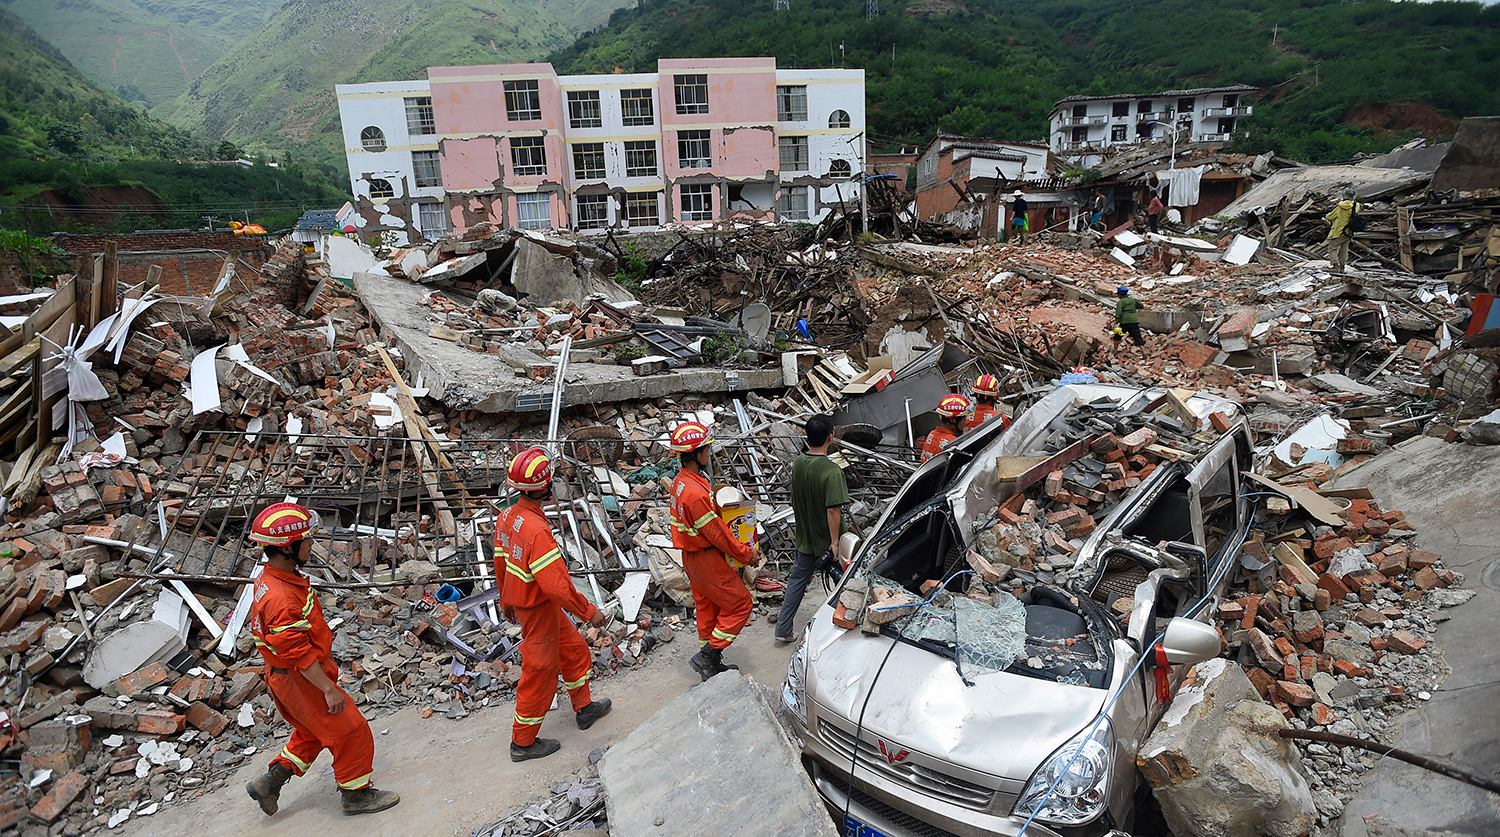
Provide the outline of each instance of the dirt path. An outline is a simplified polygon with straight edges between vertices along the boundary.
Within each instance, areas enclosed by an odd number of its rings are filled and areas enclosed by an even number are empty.
[[[300,837],[395,837],[399,835],[463,835],[550,791],[551,783],[569,778],[586,765],[590,750],[616,743],[673,698],[700,682],[686,661],[697,649],[692,632],[683,630],[672,643],[653,651],[644,667],[596,682],[593,695],[614,700],[613,713],[586,732],[577,729],[566,705],[548,714],[541,735],[561,740],[563,751],[546,759],[519,764],[509,762],[508,749],[514,703],[495,704],[456,722],[438,716],[423,720],[414,707],[376,721],[376,786],[400,791],[404,800],[392,811],[363,817],[343,817],[331,774],[331,757],[325,752],[307,775],[288,784],[281,795],[281,812],[266,818],[243,791],[244,782],[263,770],[270,753],[257,753],[221,788],[198,799],[125,824],[115,832],[125,837],[197,835],[279,835],[294,827]],[[775,643],[765,619],[758,616],[725,657],[760,682],[775,685],[783,679],[791,647]],[[799,628],[822,602],[809,595],[800,610]]]

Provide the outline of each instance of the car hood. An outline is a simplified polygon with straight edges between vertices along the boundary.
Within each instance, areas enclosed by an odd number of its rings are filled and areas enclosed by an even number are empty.
[[[808,636],[807,688],[820,716],[831,713],[852,731],[863,713],[864,737],[877,736],[913,751],[991,775],[1025,782],[1047,756],[1097,718],[1109,690],[1070,685],[1004,672],[968,676],[973,685],[964,685],[952,659],[885,636],[868,636],[857,630],[845,630],[831,624],[832,609],[823,605],[812,622]],[[889,650],[890,656],[876,681],[876,674]]]

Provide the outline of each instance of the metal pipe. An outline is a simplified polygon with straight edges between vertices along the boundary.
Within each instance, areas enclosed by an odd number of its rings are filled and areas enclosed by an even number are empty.
[[[556,440],[565,378],[573,338],[569,335],[564,337],[559,352],[557,369],[548,428],[548,440]],[[549,442],[549,453],[556,454],[557,450],[557,442]]]
[[[1373,741],[1334,733],[1291,729],[1280,729],[1277,734],[1284,739],[1298,739],[1322,742],[1342,747],[1355,747],[1399,760],[1449,777],[1500,795],[1500,781],[1463,768],[1437,755],[1411,752]]]

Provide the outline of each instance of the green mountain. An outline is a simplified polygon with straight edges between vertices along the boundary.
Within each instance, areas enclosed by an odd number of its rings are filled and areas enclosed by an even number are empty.
[[[771,3],[729,4],[696,0],[643,0],[550,58],[560,72],[647,71],[659,57],[775,55],[782,67],[861,67],[866,70],[869,135],[881,146],[925,142],[935,130],[1019,140],[1042,140],[1053,102],[1074,94],[1108,95],[1243,82],[1262,88],[1241,151],[1271,150],[1313,162],[1341,159],[1361,151],[1384,150],[1414,134],[1449,136],[1461,116],[1500,113],[1500,7],[1469,2],[1414,2],[1319,0],[1047,0],[883,0],[879,15],[867,21],[863,0],[791,0],[789,10],[776,11]]]
[[[56,230],[122,229],[196,227],[207,214],[226,220],[250,213],[250,218],[273,229],[288,226],[304,206],[336,206],[345,199],[342,189],[308,181],[296,165],[281,167],[179,162],[219,157],[217,144],[148,116],[144,111],[86,78],[62,54],[8,10],[0,6],[0,227],[44,234]]]
[[[291,154],[333,180],[347,177],[333,88],[335,84],[424,78],[427,66],[534,61],[571,43],[579,32],[603,23],[611,11],[628,0],[289,0],[254,34],[244,39],[192,83],[169,117],[173,123],[211,137],[230,139],[251,149]]]
[[[91,78],[129,100],[151,107],[172,101],[186,89],[189,83],[235,44],[257,29],[279,4],[280,0],[0,0]]]

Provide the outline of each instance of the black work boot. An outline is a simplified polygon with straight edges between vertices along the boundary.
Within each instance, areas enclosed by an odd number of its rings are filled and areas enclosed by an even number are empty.
[[[342,790],[342,810],[345,815],[353,815],[379,812],[395,806],[400,800],[399,794],[393,791],[381,791],[371,785],[355,790]]]
[[[592,702],[576,713],[576,721],[580,730],[588,730],[596,721],[609,713],[611,709],[611,701],[608,699],[593,700]]]
[[[724,649],[713,649],[713,653],[710,661],[714,667],[713,675],[731,670],[738,671],[738,666],[724,663],[722,657]]]
[[[510,757],[513,762],[520,762],[533,759],[543,758],[557,752],[561,747],[559,740],[538,738],[530,745],[522,747],[513,741],[510,746]]]
[[[736,665],[725,665],[722,660],[722,649],[718,649],[705,645],[690,661],[691,666],[700,674],[701,679],[705,681],[715,675],[728,670],[739,670]]]
[[[266,815],[273,815],[278,811],[280,789],[293,775],[291,770],[279,764],[273,764],[268,768],[267,772],[246,783],[246,791],[251,798],[256,800]]]

